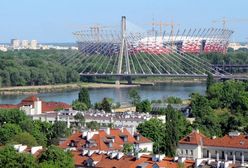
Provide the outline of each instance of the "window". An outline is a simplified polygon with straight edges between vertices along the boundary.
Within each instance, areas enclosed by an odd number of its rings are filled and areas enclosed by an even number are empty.
[[[191,155],[193,155],[193,150],[191,150]]]

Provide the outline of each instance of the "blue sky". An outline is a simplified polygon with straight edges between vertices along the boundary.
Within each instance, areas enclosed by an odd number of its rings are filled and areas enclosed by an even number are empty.
[[[248,19],[248,0],[121,0],[123,1],[117,0],[0,0],[0,43],[9,42],[11,38],[27,39],[29,40],[36,39],[40,42],[73,42],[72,32],[79,29],[81,25],[86,25],[98,23],[108,25],[114,25],[119,24],[121,16],[125,15],[130,22],[141,26],[148,22],[151,22],[153,18],[158,21],[171,21],[171,17],[176,23],[180,24],[180,28],[190,28],[213,27],[212,20],[219,19],[225,17],[228,19]],[[234,30],[235,32],[231,40],[236,41],[248,41],[248,20],[247,22],[237,23],[232,22],[228,23],[228,27]],[[217,27],[221,27],[221,23],[214,26]]]

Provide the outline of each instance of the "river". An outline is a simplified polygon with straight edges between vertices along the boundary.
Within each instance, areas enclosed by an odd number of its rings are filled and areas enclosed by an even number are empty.
[[[171,96],[179,97],[183,99],[189,98],[189,95],[193,92],[197,92],[201,94],[205,94],[206,85],[203,83],[160,83],[153,86],[142,86],[137,88],[142,99],[150,99],[148,100],[165,98]],[[93,103],[101,101],[105,97],[112,98],[116,102],[121,102],[123,103],[128,102],[128,91],[132,88],[97,88],[95,89],[89,89],[91,101]],[[57,92],[43,93],[37,94],[41,99],[47,101],[58,101],[68,103],[70,103],[78,97],[78,90],[73,90],[71,91]],[[0,95],[0,104],[16,104],[20,102],[24,98],[28,95]]]

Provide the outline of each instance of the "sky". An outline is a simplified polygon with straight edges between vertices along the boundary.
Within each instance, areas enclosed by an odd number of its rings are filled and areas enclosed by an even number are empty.
[[[246,21],[238,22],[231,22],[227,23],[227,27],[235,31],[230,41],[248,41],[248,0],[0,0],[0,43],[8,43],[12,38],[32,40],[30,39],[36,39],[40,42],[44,43],[48,42],[52,43],[57,42],[74,42],[75,40],[72,35],[72,32],[79,30],[86,25],[98,24],[107,25],[118,25],[120,22],[121,16],[126,16],[128,21],[141,27],[144,27],[148,23],[152,22],[152,20],[159,21],[169,22],[173,19],[180,29],[189,28],[197,28],[222,27],[221,23],[213,25],[212,21],[218,19],[225,17],[230,20],[241,19],[246,19]]]

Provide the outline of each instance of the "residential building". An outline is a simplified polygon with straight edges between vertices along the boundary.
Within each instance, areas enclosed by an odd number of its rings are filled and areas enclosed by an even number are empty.
[[[24,99],[18,104],[0,104],[0,108],[11,109],[18,109],[22,110],[28,115],[39,115],[43,113],[52,112],[59,109],[68,109],[72,107],[68,104],[60,102],[47,102],[42,100],[35,96],[30,96]]]
[[[14,147],[14,148],[17,152],[22,153],[27,153],[32,155],[36,158],[37,158],[41,155],[44,150],[42,146],[40,146],[28,147],[27,145],[17,144],[12,146]]]
[[[3,46],[5,45],[0,45],[0,51],[5,52],[8,50],[7,47]]]
[[[159,168],[176,168],[180,167],[185,168],[190,168],[194,166],[194,161],[190,160],[179,160],[181,159],[176,160],[172,158],[167,157],[164,155],[152,155],[140,153],[136,155],[138,156],[125,155],[121,152],[109,153],[93,153],[90,155],[84,154],[86,155],[82,155],[82,153],[78,151],[71,151],[72,155],[73,155],[75,167],[80,168],[85,167],[106,168]]]
[[[197,166],[200,162],[205,161],[209,163],[209,164],[213,163],[217,163],[218,167],[222,164],[226,167],[231,164],[238,165],[247,166],[248,158],[248,136],[241,134],[238,132],[231,132],[223,137],[215,137],[209,138],[202,134],[198,131],[194,131],[185,137],[180,140],[178,145],[177,154],[178,156],[183,157],[190,159],[196,160]]]
[[[76,132],[73,134],[67,139],[59,145],[62,148],[66,150],[75,151],[80,151],[85,155],[90,155],[96,152],[104,153],[113,152],[120,152],[122,149],[124,144],[133,144],[134,146],[135,151],[143,151],[152,152],[153,150],[153,142],[147,138],[146,138],[137,132],[134,131],[134,129],[128,131],[128,130],[129,129],[121,127],[123,128],[114,128],[112,129],[108,128],[97,130],[84,130],[80,132]]]
[[[228,47],[234,49],[232,50],[237,50],[242,48],[247,49],[248,49],[248,44],[241,45],[240,43],[230,43]]]
[[[16,39],[12,39],[11,41],[11,45],[13,49],[19,49],[20,48],[20,44],[21,44],[20,40]]]
[[[29,41],[27,40],[22,40],[21,44],[21,48],[24,49],[28,49],[29,47]]]
[[[37,49],[38,42],[36,41],[38,40],[31,40],[30,45],[30,49]]]

